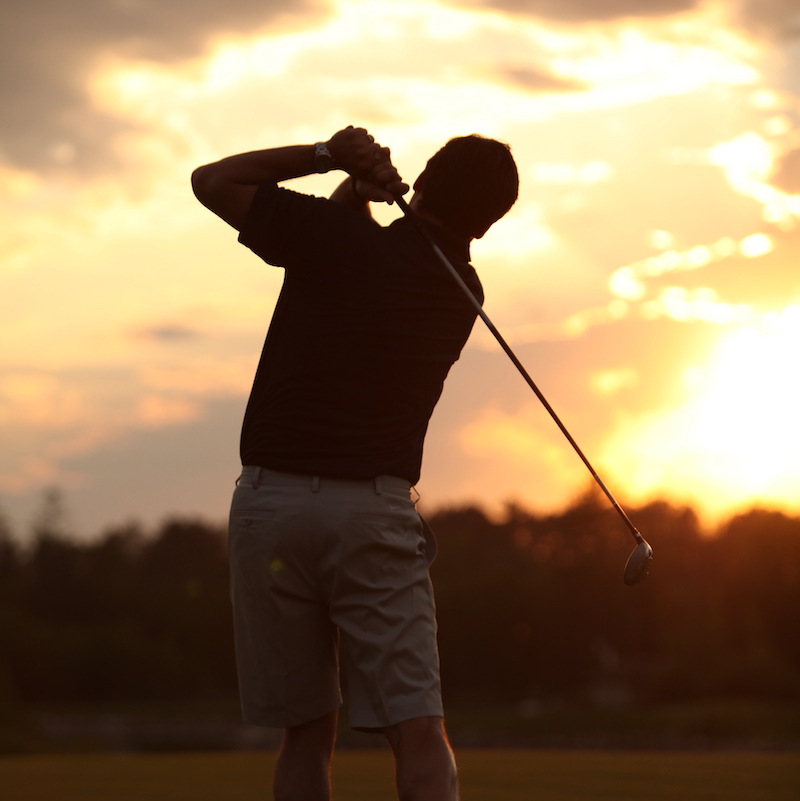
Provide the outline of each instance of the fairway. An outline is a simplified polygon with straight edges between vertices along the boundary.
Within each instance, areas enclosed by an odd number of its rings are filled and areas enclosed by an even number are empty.
[[[795,753],[733,753],[503,750],[463,749],[457,752],[461,775],[462,801],[584,801],[604,799],[619,801],[712,801],[796,801],[800,796],[800,755]],[[263,801],[268,798],[275,753],[210,753],[182,754],[73,755],[0,757],[0,788],[3,801],[156,801]],[[343,751],[336,756],[333,773],[335,801],[390,801],[395,798],[392,787],[392,760],[386,750]]]

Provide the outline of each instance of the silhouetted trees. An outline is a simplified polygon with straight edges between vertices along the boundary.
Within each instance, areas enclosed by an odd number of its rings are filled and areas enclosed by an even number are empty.
[[[136,525],[114,529],[94,543],[84,544],[57,537],[43,530],[27,551],[0,540],[0,636],[0,677],[5,673],[18,699],[30,702],[185,699],[229,696],[235,693],[235,675],[228,591],[225,528],[194,520],[170,520],[154,536],[146,537]]]
[[[476,506],[441,510],[428,517],[439,539],[439,556],[432,569],[440,623],[440,649],[448,702],[517,702],[529,699],[583,699],[602,703],[727,697],[797,699],[800,692],[800,519],[758,509],[729,520],[712,536],[704,535],[692,510],[659,502],[631,512],[657,553],[650,578],[631,589],[622,583],[622,570],[634,543],[609,506],[590,493],[561,514],[541,516],[511,505],[503,519],[495,522]],[[80,542],[67,536],[57,497],[50,497],[37,521],[34,540],[25,548],[15,542],[0,514],[0,714],[24,704],[218,698],[236,696],[225,528],[198,520],[172,519],[150,534],[133,524],[112,529],[93,542]]]
[[[661,701],[719,697],[762,698],[799,698],[800,689],[800,520],[775,512],[755,511],[733,518],[713,536],[703,536],[694,511],[659,502],[636,511],[634,518],[655,549],[652,576],[631,589],[622,583],[622,569],[634,543],[614,513],[590,494],[561,515],[538,517],[512,507],[505,522],[491,523],[476,508],[444,511],[433,517],[442,555],[432,567],[438,600],[443,674],[449,697],[507,701],[540,698]]]

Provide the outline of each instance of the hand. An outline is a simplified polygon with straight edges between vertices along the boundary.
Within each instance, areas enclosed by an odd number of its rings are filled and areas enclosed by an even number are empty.
[[[334,135],[327,143],[328,149],[339,167],[343,169],[358,181],[358,193],[365,200],[392,202],[396,194],[404,194],[410,188],[403,181],[391,161],[389,148],[380,146],[365,129],[349,126]]]
[[[366,177],[375,164],[380,145],[375,144],[374,139],[364,128],[356,128],[351,125],[333,135],[326,144],[337,166],[353,176],[358,177]]]
[[[391,205],[397,195],[404,195],[409,189],[408,184],[404,183],[392,161],[390,152],[388,147],[380,147],[376,155],[377,160],[370,173],[366,178],[356,178],[354,189],[356,193],[362,200],[366,200],[389,203]]]

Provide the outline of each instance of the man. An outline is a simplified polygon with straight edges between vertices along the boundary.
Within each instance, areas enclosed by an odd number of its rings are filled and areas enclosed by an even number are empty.
[[[340,661],[353,729],[383,732],[395,754],[399,797],[411,801],[454,801],[458,796],[456,767],[443,724],[434,605],[428,570],[435,545],[409,494],[419,477],[424,435],[447,373],[461,352],[476,318],[474,309],[433,255],[428,242],[404,217],[383,228],[370,217],[369,202],[389,202],[408,190],[384,149],[363,129],[350,126],[323,143],[278,148],[233,156],[195,170],[192,183],[198,200],[240,232],[239,240],[267,262],[285,268],[285,280],[268,332],[244,420],[241,443],[243,470],[233,497],[229,537],[237,662],[244,720],[285,730],[274,778],[275,800],[326,801],[340,696]],[[479,299],[483,290],[469,261],[469,244],[514,205],[519,176],[507,145],[474,135],[452,140],[430,160],[416,182],[410,204]],[[280,181],[337,168],[350,175],[327,200],[277,187]]]

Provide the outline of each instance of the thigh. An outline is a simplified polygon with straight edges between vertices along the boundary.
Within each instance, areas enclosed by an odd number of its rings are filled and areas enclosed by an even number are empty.
[[[314,540],[313,527],[309,524],[303,488],[294,488],[240,485],[234,493],[229,530],[229,552],[237,666],[244,718],[247,722],[284,728],[301,724],[328,714],[340,704],[337,634],[315,578],[318,574],[315,549],[308,544]]]
[[[410,499],[388,493],[372,500],[368,505],[350,510],[330,602],[332,618],[340,629],[344,653],[346,683],[352,727],[367,729],[380,729],[409,718],[442,714],[439,684],[439,663],[436,642],[435,606],[426,557],[426,543],[421,521]]]

